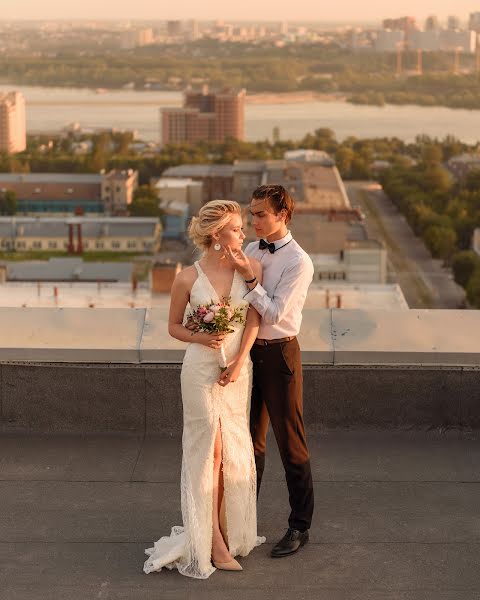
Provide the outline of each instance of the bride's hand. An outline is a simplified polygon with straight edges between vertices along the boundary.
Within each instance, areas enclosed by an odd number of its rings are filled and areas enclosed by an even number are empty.
[[[230,383],[234,383],[238,378],[240,374],[242,366],[242,363],[238,362],[239,361],[234,361],[224,370],[217,381],[218,384],[224,387]]]
[[[248,258],[241,249],[232,250],[230,246],[224,247],[225,255],[232,266],[246,279],[250,279],[254,277],[254,274],[252,269]]]
[[[211,334],[206,332],[197,332],[192,335],[192,341],[200,344],[204,345],[213,349],[219,349],[222,345],[224,338],[225,340],[226,333]]]

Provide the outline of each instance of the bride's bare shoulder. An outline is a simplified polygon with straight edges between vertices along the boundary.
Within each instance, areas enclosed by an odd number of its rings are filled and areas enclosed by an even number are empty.
[[[197,271],[194,265],[186,267],[179,271],[176,276],[176,282],[182,285],[191,285],[196,279],[198,275]]]

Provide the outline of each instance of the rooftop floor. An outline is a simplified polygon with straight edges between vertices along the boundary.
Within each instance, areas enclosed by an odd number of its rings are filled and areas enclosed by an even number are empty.
[[[0,493],[3,501],[0,522],[0,587],[4,600],[169,599],[300,599],[320,598],[328,600],[477,600],[480,596],[480,573],[478,569],[480,481],[480,433],[424,432],[329,431],[309,436],[317,506],[309,544],[296,555],[282,560],[269,559],[269,550],[283,533],[288,515],[287,490],[273,439],[259,503],[259,533],[267,537],[267,542],[242,561],[243,573],[216,572],[206,581],[191,580],[171,571],[143,575],[144,549],[181,522],[179,485],[180,437],[113,435],[38,435],[4,434],[0,439]]]

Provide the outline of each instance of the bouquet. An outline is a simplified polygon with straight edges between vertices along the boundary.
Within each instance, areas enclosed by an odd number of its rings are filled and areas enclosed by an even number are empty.
[[[197,330],[209,333],[233,333],[232,323],[237,323],[241,324],[245,322],[244,314],[241,308],[235,308],[230,305],[230,298],[223,297],[221,302],[217,303],[212,300],[209,304],[199,306],[192,312],[187,317],[197,325]],[[227,361],[223,344],[220,348],[219,365],[223,371],[227,366]]]

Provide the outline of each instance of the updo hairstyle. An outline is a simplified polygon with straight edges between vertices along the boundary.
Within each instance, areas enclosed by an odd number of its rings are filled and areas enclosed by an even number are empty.
[[[237,202],[228,200],[213,200],[206,203],[200,210],[198,216],[192,218],[188,230],[188,235],[198,249],[205,251],[212,245],[213,235],[220,231],[226,225],[233,214],[241,214],[241,207]]]

